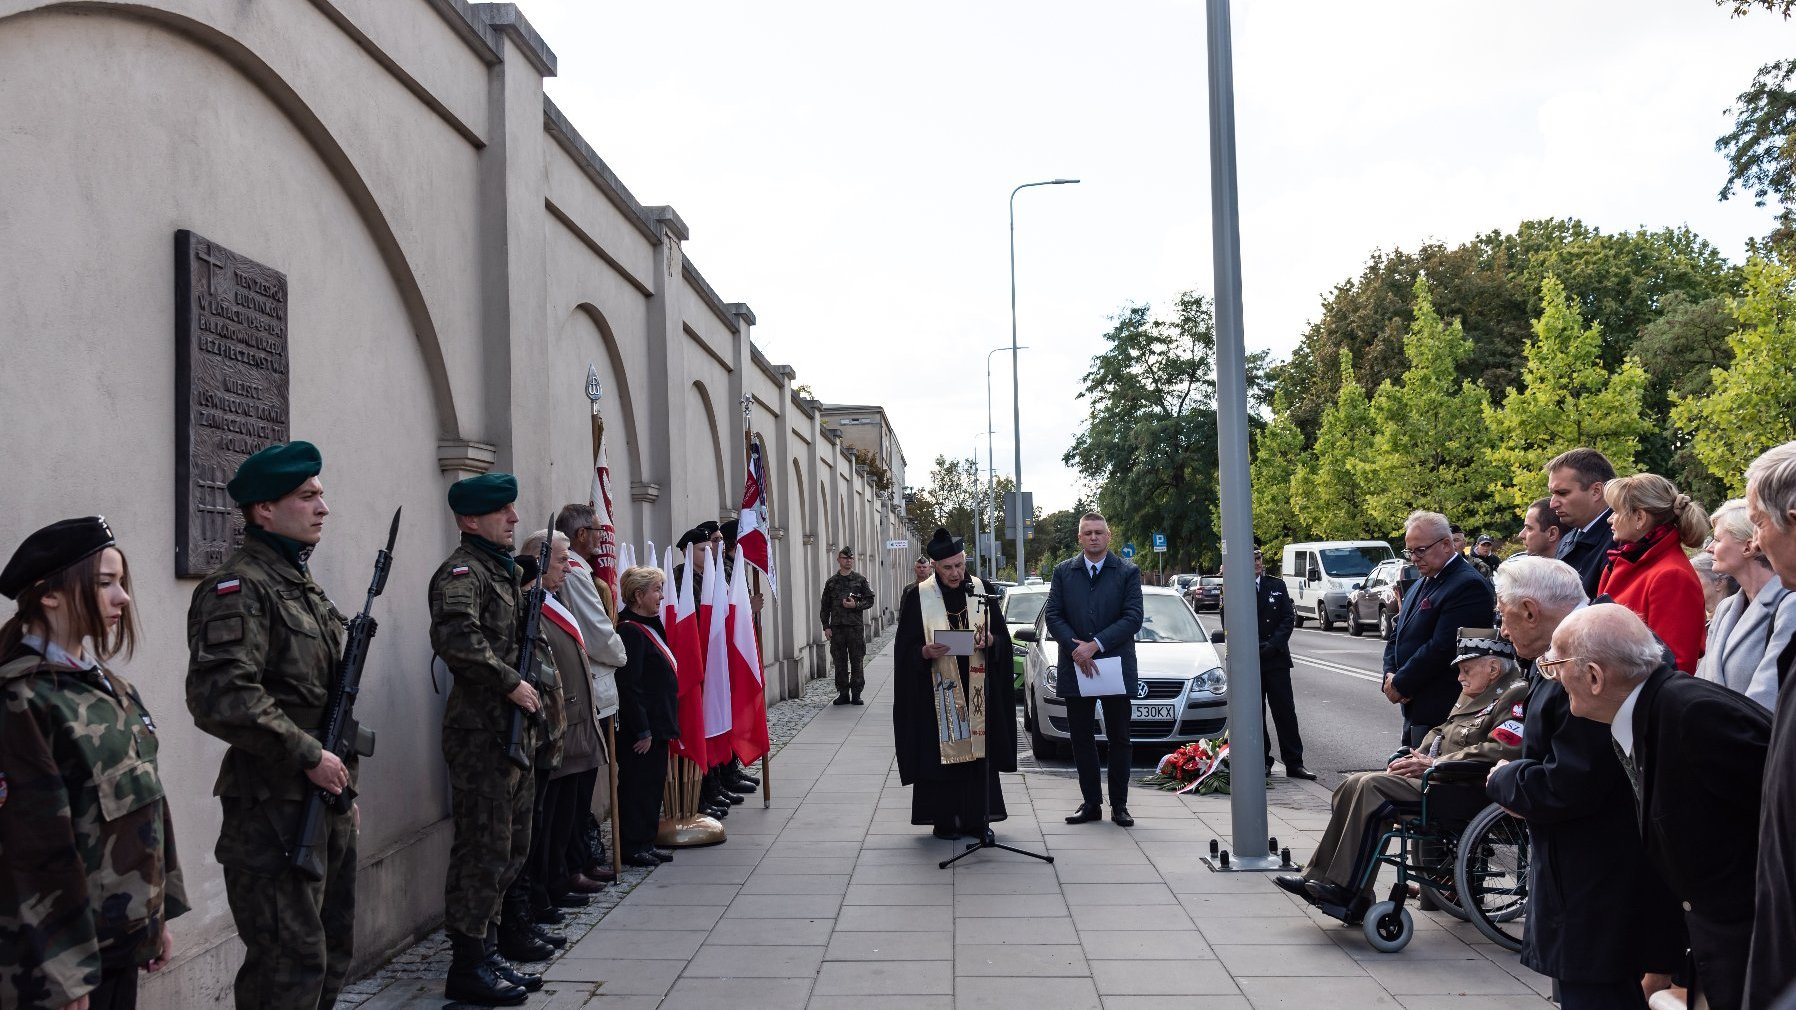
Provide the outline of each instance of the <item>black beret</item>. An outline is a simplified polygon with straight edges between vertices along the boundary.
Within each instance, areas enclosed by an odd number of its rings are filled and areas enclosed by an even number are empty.
[[[711,520],[707,520],[699,523],[696,529],[702,533],[707,540],[710,536],[718,534],[721,530],[719,523]]]
[[[838,557],[852,557],[854,552],[851,546],[845,545],[838,551]]]
[[[90,516],[59,521],[30,534],[18,547],[0,574],[0,594],[12,600],[32,585],[116,543],[113,533],[102,516]]]
[[[935,560],[943,560],[964,553],[964,542],[961,538],[952,536],[945,527],[938,527],[933,537],[926,547],[929,557]]]
[[[725,538],[727,542],[734,542],[737,538],[738,529],[739,525],[738,520],[732,519],[719,524],[719,530]]]
[[[696,527],[683,533],[676,543],[675,548],[682,551],[693,544],[707,541],[708,537]]]
[[[227,485],[227,493],[239,505],[279,500],[321,472],[322,462],[320,451],[310,442],[297,440],[268,446],[245,459]]]
[[[518,481],[512,474],[495,472],[459,480],[450,487],[447,497],[450,508],[456,515],[477,516],[494,512],[516,501],[518,496]]]
[[[515,556],[513,560],[518,570],[518,581],[520,585],[531,583],[536,579],[539,573],[536,556],[523,554]]]

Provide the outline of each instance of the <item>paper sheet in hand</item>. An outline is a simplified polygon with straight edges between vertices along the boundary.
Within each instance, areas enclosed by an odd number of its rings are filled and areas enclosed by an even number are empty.
[[[1079,697],[1096,697],[1122,695],[1126,691],[1120,657],[1100,657],[1093,660],[1097,671],[1096,676],[1086,676],[1083,671],[1076,671],[1078,675],[1077,684]]]
[[[933,643],[948,645],[952,656],[969,656],[973,654],[975,639],[975,632],[971,630],[938,630],[933,633]]]

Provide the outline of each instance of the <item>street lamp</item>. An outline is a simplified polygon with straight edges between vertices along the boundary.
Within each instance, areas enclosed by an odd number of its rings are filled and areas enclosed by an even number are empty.
[[[981,535],[981,514],[985,509],[981,506],[976,506],[973,510],[975,549],[974,574],[979,576],[979,559],[982,555],[984,541]],[[974,450],[972,460],[975,465],[975,475],[974,488],[977,489],[977,444],[980,437],[986,437],[988,444],[988,458],[990,446],[990,432],[976,432]],[[991,530],[991,534],[995,538],[995,530]]]
[[[987,524],[992,537],[991,564],[988,577],[997,579],[996,549],[997,536],[995,524],[995,506],[992,499],[995,492],[995,465],[993,461],[993,443],[995,439],[992,417],[991,369],[992,355],[1009,348],[1002,346],[988,351],[986,370],[988,409],[988,468],[988,482],[986,498],[986,505],[989,520]],[[1015,350],[1029,349],[1027,344]],[[984,557],[983,548],[977,557]]]
[[[1041,186],[1076,184],[1081,180],[1075,179],[1057,178],[1017,186],[1011,192],[1009,200],[1010,288],[1012,334],[1014,457],[1015,492],[1020,506],[1023,484],[1021,472],[1020,386],[1017,337],[1014,204],[1016,194],[1023,189]],[[1018,584],[1025,578],[1025,552],[1024,547],[1025,517],[1018,515],[1015,520],[1015,550]]]

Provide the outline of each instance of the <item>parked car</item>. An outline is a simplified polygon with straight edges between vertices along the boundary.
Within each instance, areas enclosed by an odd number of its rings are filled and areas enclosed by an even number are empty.
[[[1202,577],[1198,573],[1186,573],[1173,576],[1169,585],[1177,592],[1184,594]]]
[[[1315,619],[1324,631],[1333,630],[1335,623],[1347,619],[1348,595],[1379,563],[1396,559],[1390,545],[1380,540],[1300,543],[1285,545],[1282,555],[1281,574],[1292,597],[1295,621],[1299,626],[1307,619]]]
[[[1185,598],[1196,611],[1213,610],[1220,611],[1222,605],[1223,579],[1221,575],[1200,576],[1185,592]]]
[[[1000,613],[1011,636],[1016,693],[1019,705],[1023,697],[1023,682],[1027,646],[1016,638],[1017,632],[1033,625],[1044,607],[1049,595],[1049,586],[1025,584],[1011,589],[1005,594],[1000,606]]]
[[[1225,732],[1227,725],[1227,677],[1208,633],[1199,618],[1173,589],[1161,587],[1143,587],[1144,623],[1135,637],[1139,685],[1132,703],[1131,736],[1133,743],[1172,747]],[[1062,754],[1071,743],[1066,704],[1054,691],[1058,646],[1046,631],[1045,613],[1038,615],[1033,625],[1011,633],[1025,645],[1024,721],[1035,753],[1043,758]],[[1097,737],[1105,740],[1100,709]]]
[[[1403,596],[1411,584],[1421,576],[1415,566],[1402,561],[1392,560],[1379,563],[1360,585],[1349,593],[1347,623],[1348,632],[1355,637],[1362,635],[1367,626],[1377,626],[1381,637],[1388,639],[1393,632]]]

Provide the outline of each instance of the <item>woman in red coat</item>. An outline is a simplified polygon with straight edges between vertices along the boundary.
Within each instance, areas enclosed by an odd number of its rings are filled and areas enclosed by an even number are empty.
[[[1653,473],[1614,478],[1603,485],[1603,496],[1611,511],[1614,544],[1598,585],[1598,596],[1606,595],[1636,613],[1671,651],[1679,671],[1693,674],[1704,651],[1706,636],[1704,590],[1684,548],[1700,548],[1711,530],[1704,509],[1666,479]]]

